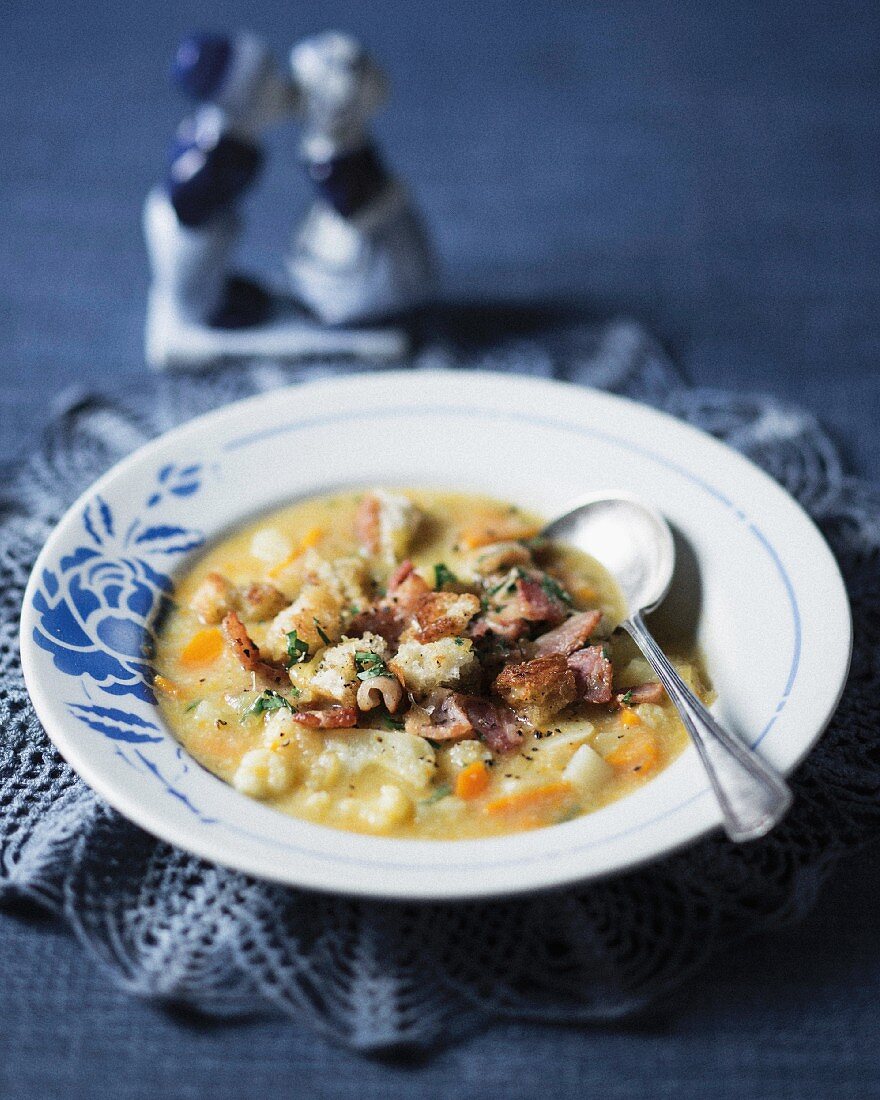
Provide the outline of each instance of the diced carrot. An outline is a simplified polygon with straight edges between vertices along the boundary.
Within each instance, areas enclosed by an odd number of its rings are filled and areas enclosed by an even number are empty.
[[[656,766],[659,760],[660,750],[658,741],[655,735],[646,729],[642,729],[629,736],[609,754],[605,758],[606,762],[616,768],[628,771],[647,771]]]
[[[540,529],[534,525],[527,525],[523,523],[501,520],[496,522],[479,525],[460,531],[458,538],[458,544],[464,548],[471,550],[503,541],[526,539],[531,538],[538,534]]]
[[[641,721],[638,715],[633,711],[628,709],[624,709],[621,714],[620,717],[621,724],[628,727],[633,727],[641,725]]]
[[[463,769],[456,778],[454,793],[457,797],[467,800],[475,799],[485,791],[489,783],[489,773],[483,761],[476,761]]]
[[[324,529],[318,526],[314,526],[306,533],[288,557],[283,561],[272,567],[269,571],[269,577],[277,577],[297,559],[309,549],[315,547],[324,535]]]
[[[598,591],[593,586],[587,585],[577,585],[571,591],[575,599],[586,602],[590,601],[594,601],[598,599],[599,595]]]
[[[553,811],[573,795],[573,788],[568,782],[556,781],[528,790],[496,798],[486,805],[486,812],[491,815],[514,815]]]
[[[163,694],[173,698],[178,698],[180,695],[180,689],[178,685],[159,674],[154,677],[153,684],[154,687]]]
[[[181,652],[179,660],[181,665],[188,668],[194,668],[209,664],[216,660],[222,654],[224,647],[223,636],[219,628],[211,627],[199,631],[193,636]]]

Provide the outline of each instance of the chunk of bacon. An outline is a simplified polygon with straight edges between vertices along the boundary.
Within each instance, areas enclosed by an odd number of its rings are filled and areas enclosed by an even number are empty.
[[[398,565],[389,577],[387,588],[389,594],[394,592],[414,573],[415,567],[413,562],[409,559],[406,559]]]
[[[406,621],[403,615],[395,608],[382,604],[379,604],[366,608],[354,616],[345,627],[345,633],[350,637],[359,637],[366,633],[377,634],[383,638],[392,646],[396,646],[405,627]]]
[[[575,613],[558,626],[550,630],[536,639],[534,647],[534,656],[544,656],[552,654],[560,654],[566,657],[584,645],[597,628],[602,618],[602,612],[597,609]]]
[[[326,708],[293,712],[293,717],[295,721],[307,727],[325,729],[350,728],[356,726],[358,719],[358,708],[339,705],[333,705]]]
[[[546,623],[553,627],[564,619],[567,610],[563,602],[545,589],[539,576],[522,575],[508,581],[503,579],[500,585],[496,584],[490,591],[490,610],[478,621],[483,627],[476,627],[484,632],[490,632],[511,642],[523,636],[532,624]]]
[[[503,754],[519,747],[523,740],[523,734],[517,723],[516,716],[509,707],[484,698],[473,696],[460,696],[460,703],[474,731],[493,753]]]
[[[522,743],[523,735],[513,711],[508,707],[495,701],[444,689],[432,693],[422,706],[414,706],[406,718],[406,731],[440,742],[449,742],[475,738],[481,739],[491,751],[501,754],[511,751]]]
[[[276,684],[289,686],[290,682],[287,670],[282,666],[266,660],[262,656],[259,648],[251,638],[237,613],[233,611],[226,614],[222,621],[221,628],[225,640],[232,650],[236,658],[243,668]]]
[[[663,686],[659,683],[653,682],[648,682],[629,689],[625,692],[617,694],[616,701],[621,705],[637,705],[643,703],[649,703],[656,704],[661,702],[665,693]]]
[[[574,675],[578,698],[593,703],[607,703],[611,701],[612,693],[613,667],[602,646],[594,645],[570,654],[567,659],[567,666]]]
[[[493,612],[489,612],[471,621],[466,634],[476,641],[480,641],[490,636],[494,636],[503,641],[509,643],[515,642],[522,638],[528,630],[528,624],[524,618],[516,618],[506,619]]]
[[[520,616],[530,622],[544,622],[557,623],[562,620],[566,612],[565,605],[558,599],[547,592],[538,579],[530,578],[520,578],[517,582],[517,596],[520,608]]]
[[[433,691],[422,704],[413,706],[407,715],[405,726],[407,732],[439,742],[450,742],[472,737],[474,733],[474,728],[462,704],[463,696],[446,688]]]
[[[378,553],[380,544],[380,501],[374,494],[369,493],[364,496],[357,509],[354,522],[356,536],[361,545],[368,554],[374,555]]]
[[[422,597],[432,591],[426,581],[417,573],[411,560],[407,559],[398,566],[389,579],[387,595],[381,603],[404,614],[408,614]]]

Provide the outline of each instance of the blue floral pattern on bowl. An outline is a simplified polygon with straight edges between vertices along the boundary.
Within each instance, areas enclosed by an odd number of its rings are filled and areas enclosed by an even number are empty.
[[[69,676],[87,679],[106,696],[132,696],[146,703],[155,703],[152,684],[153,623],[160,619],[169,604],[172,582],[166,570],[170,559],[203,545],[203,533],[171,522],[147,522],[139,515],[122,527],[108,503],[98,496],[86,505],[81,516],[86,541],[60,560],[58,571],[45,569],[32,602],[40,620],[32,635],[37,645],[51,654],[56,668]],[[175,467],[163,467],[158,476],[159,490],[150,494],[145,507],[152,508],[160,502],[166,490],[176,496],[189,495],[199,489],[198,466],[189,466],[174,478]]]

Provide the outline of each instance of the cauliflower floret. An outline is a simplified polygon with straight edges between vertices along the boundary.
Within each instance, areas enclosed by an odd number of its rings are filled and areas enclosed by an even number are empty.
[[[295,721],[295,715],[285,708],[264,714],[263,723],[262,743],[267,747],[278,749],[280,747],[288,750],[287,755],[293,755],[307,767],[318,758],[325,748],[321,734],[316,730],[303,726]]]
[[[270,566],[277,565],[289,559],[293,552],[293,544],[290,539],[275,527],[264,527],[258,529],[252,537],[250,548],[251,555]]]
[[[295,601],[276,616],[267,632],[263,647],[274,660],[281,660],[287,656],[287,634],[296,629],[298,639],[307,643],[312,653],[326,644],[321,632],[332,641],[338,640],[341,635],[341,620],[342,604],[338,597],[326,587],[310,584],[304,587]]]
[[[347,706],[355,705],[359,685],[358,672],[355,656],[356,652],[373,652],[384,660],[388,651],[387,642],[382,637],[368,632],[359,638],[346,640],[325,650],[315,673],[311,678],[310,685],[314,692],[337,701]]]
[[[450,783],[454,783],[459,773],[470,765],[480,762],[487,763],[492,760],[492,754],[482,742],[472,738],[456,742],[451,745],[441,745],[437,752],[437,757],[439,770],[438,777]],[[426,730],[426,736],[430,736],[430,732]]]
[[[278,796],[290,789],[296,777],[293,762],[281,752],[268,748],[256,748],[245,753],[240,762],[233,777],[233,785],[238,791],[255,798],[269,798]]]
[[[342,764],[338,755],[333,752],[325,751],[313,762],[307,781],[308,787],[322,790],[331,787],[338,782],[343,772]]]
[[[449,749],[448,756],[451,763],[456,769],[460,770],[474,763],[492,760],[492,754],[481,741],[473,739],[465,739],[454,744]]]
[[[391,784],[381,785],[377,798],[363,806],[359,815],[362,822],[371,832],[386,833],[411,818],[414,810],[412,799],[398,786]]]
[[[478,669],[478,662],[470,639],[446,637],[430,643],[405,642],[400,647],[394,659],[389,662],[389,667],[404,683],[405,687],[415,695],[423,695],[441,687],[457,687],[465,685],[473,678]]]

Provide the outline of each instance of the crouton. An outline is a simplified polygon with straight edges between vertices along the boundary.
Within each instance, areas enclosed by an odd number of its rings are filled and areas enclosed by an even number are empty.
[[[311,678],[310,685],[314,692],[321,696],[334,700],[347,706],[355,706],[358,688],[360,684],[355,656],[356,652],[372,652],[384,661],[388,651],[387,643],[378,635],[368,633],[358,638],[346,640],[325,650],[315,673]]]
[[[388,663],[389,669],[397,675],[407,689],[415,695],[424,695],[440,687],[464,687],[476,677],[479,667],[470,639],[446,637],[423,645],[414,641],[402,643],[394,659]]]
[[[460,594],[452,592],[430,592],[418,598],[412,609],[414,622],[404,636],[404,641],[415,640],[424,643],[432,642],[444,637],[463,635],[471,619],[480,612],[480,602],[477,596],[469,594]]]
[[[495,680],[494,689],[516,713],[522,716],[536,728],[546,724],[577,697],[577,689],[574,675],[567,665],[565,656],[555,654],[538,658],[524,663],[507,665]]]
[[[296,631],[298,640],[307,644],[312,653],[325,645],[328,638],[332,644],[341,637],[342,603],[328,588],[309,583],[303,588],[295,601],[275,617],[266,634],[264,648],[274,659],[281,660],[288,654],[287,638],[290,631]]]
[[[240,591],[240,607],[243,618],[249,621],[262,621],[272,618],[290,603],[289,599],[272,584],[265,582],[251,584]]]

